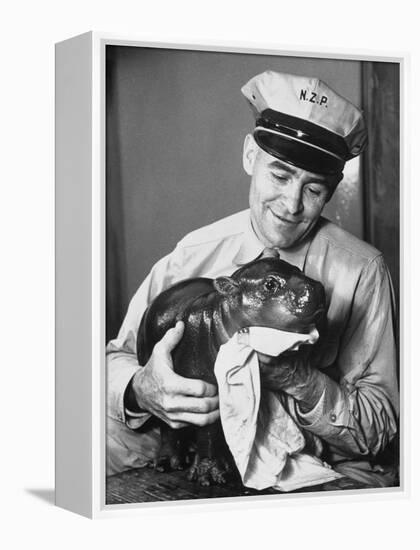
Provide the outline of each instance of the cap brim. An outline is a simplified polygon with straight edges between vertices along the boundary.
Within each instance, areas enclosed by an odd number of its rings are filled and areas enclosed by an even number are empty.
[[[258,127],[254,131],[254,137],[258,145],[265,151],[271,155],[283,161],[310,172],[325,175],[338,175],[342,173],[345,164],[345,160],[323,149],[307,143],[273,131]]]

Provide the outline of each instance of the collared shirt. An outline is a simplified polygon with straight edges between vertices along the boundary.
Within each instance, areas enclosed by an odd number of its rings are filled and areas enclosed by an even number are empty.
[[[393,323],[393,298],[390,278],[381,253],[324,218],[320,218],[319,222],[307,239],[295,247],[279,251],[281,258],[298,267],[307,275],[323,284],[326,291],[328,326],[322,353],[316,358],[316,366],[323,374],[325,388],[321,398],[313,410],[303,414],[290,396],[288,403],[289,411],[306,431],[321,439],[333,455],[348,457],[372,456],[381,451],[396,433],[399,403],[396,369],[396,353]],[[157,262],[134,296],[117,338],[107,345],[107,392],[108,414],[114,424],[120,422],[131,428],[139,428],[151,416],[146,413],[136,415],[124,410],[124,393],[131,378],[139,368],[136,355],[136,340],[138,328],[144,311],[156,295],[179,280],[200,276],[213,278],[230,274],[242,265],[257,258],[264,248],[252,228],[249,210],[245,210],[190,233],[180,241],[174,251]],[[140,450],[143,433],[136,433]]]

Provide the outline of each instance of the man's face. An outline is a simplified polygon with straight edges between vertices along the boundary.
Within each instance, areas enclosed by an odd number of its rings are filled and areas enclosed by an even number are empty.
[[[315,225],[339,181],[339,177],[316,174],[288,164],[270,155],[258,147],[251,135],[245,139],[244,156],[244,169],[251,176],[250,197],[249,196],[252,223],[256,234],[264,245],[271,247],[288,248],[302,241]]]

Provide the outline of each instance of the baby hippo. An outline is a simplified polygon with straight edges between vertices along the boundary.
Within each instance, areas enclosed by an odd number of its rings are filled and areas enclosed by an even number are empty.
[[[145,312],[141,321],[137,338],[137,352],[140,365],[146,365],[155,345],[179,319],[185,323],[183,338],[172,354],[175,372],[185,377],[199,379],[215,384],[214,365],[219,348],[239,330],[252,326],[265,327],[300,333],[310,333],[315,327],[321,335],[325,318],[325,295],[323,287],[320,283],[307,277],[297,268],[277,258],[265,258],[248,263],[228,277],[187,279],[175,284],[158,295]],[[161,455],[154,465],[161,469],[167,465],[178,470],[184,467],[187,450],[192,442],[196,444],[196,453],[189,471],[189,478],[198,480],[201,485],[225,483],[227,473],[231,472],[232,460],[223,436],[220,420],[213,425],[182,430],[172,430],[162,423],[162,446]]]

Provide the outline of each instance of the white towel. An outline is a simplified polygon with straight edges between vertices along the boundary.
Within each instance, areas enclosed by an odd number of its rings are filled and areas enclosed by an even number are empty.
[[[316,457],[301,452],[305,445],[305,439],[298,426],[286,411],[275,393],[264,390],[264,398],[261,402],[260,374],[256,350],[269,355],[277,355],[287,349],[295,349],[303,342],[313,343],[318,337],[317,333],[309,335],[296,334],[259,327],[251,327],[248,331],[236,334],[225,344],[221,346],[215,364],[215,373],[218,383],[221,420],[225,437],[245,486],[259,490],[271,487],[283,491],[291,491],[301,487],[320,484],[343,477]]]

